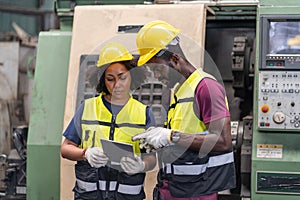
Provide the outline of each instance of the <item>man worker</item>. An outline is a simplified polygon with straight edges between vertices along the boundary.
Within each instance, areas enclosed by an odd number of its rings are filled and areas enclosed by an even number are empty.
[[[155,64],[157,68],[161,67],[163,73],[155,75],[160,79],[166,79],[168,70],[174,70],[181,74],[184,79],[178,80],[180,83],[178,90],[176,90],[168,112],[166,128],[158,127],[152,127],[143,133],[138,134],[132,137],[133,140],[139,140],[149,145],[158,150],[159,167],[157,188],[158,187],[158,198],[155,193],[153,197],[162,200],[217,200],[218,192],[233,188],[235,187],[236,182],[234,160],[232,148],[230,117],[225,90],[221,84],[217,82],[214,77],[204,72],[202,69],[194,67],[183,55],[180,46],[179,34],[180,30],[163,21],[156,20],[148,23],[143,26],[138,33],[136,40],[137,47],[140,55],[138,62],[139,66],[146,64]]]

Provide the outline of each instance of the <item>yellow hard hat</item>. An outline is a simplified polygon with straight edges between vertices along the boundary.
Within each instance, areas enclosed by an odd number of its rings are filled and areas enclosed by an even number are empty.
[[[136,43],[140,57],[138,61],[138,66],[140,66],[144,64],[148,61],[162,49],[163,49],[179,34],[180,30],[175,28],[171,25],[164,21],[158,20],[153,21],[149,22],[142,27],[138,33],[136,39]]]
[[[130,54],[126,47],[121,44],[112,42],[110,42],[103,47],[100,52],[99,57],[97,64],[97,67],[101,67],[101,66],[115,62],[121,61],[125,61],[132,60],[133,58],[132,54]]]

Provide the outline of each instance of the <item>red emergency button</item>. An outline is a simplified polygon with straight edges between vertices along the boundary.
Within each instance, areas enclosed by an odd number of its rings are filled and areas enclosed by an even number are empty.
[[[268,105],[267,104],[263,104],[261,107],[261,111],[264,113],[267,113],[269,110],[270,109]]]

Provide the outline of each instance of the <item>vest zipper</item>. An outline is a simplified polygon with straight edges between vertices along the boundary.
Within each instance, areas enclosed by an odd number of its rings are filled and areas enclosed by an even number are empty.
[[[105,195],[105,199],[108,199],[109,190],[110,188],[110,175],[109,177],[110,172],[110,168],[108,166],[107,168],[107,172],[105,176],[106,176],[105,180],[106,178],[106,188]]]
[[[116,124],[116,115],[112,115],[111,123],[110,132],[109,138],[110,140],[114,140],[115,122]],[[108,167],[107,166],[106,182],[106,186],[105,199],[108,199],[108,195],[110,186],[110,175],[109,177],[110,172],[110,168]]]
[[[112,115],[111,124],[110,133],[109,138],[110,140],[114,140],[114,135],[115,127],[116,123],[115,125],[116,121],[116,115]]]

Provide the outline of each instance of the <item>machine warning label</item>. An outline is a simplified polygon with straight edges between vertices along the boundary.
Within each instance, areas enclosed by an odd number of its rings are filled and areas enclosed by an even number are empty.
[[[284,145],[270,144],[257,144],[257,158],[282,158],[283,146]]]

